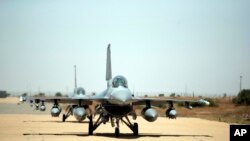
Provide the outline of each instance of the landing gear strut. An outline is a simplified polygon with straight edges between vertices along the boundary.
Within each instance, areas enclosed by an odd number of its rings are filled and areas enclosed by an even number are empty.
[[[136,136],[138,136],[138,124],[136,123],[132,124],[127,116],[125,116],[125,119],[127,120],[125,120],[121,118],[116,118],[116,125],[115,132],[115,136],[118,137],[120,136],[119,123],[121,119],[133,132],[133,135]],[[113,119],[111,116],[111,123],[113,126],[114,122],[113,124]]]
[[[101,113],[98,118],[96,122],[94,124],[93,122],[93,118],[92,113],[89,117],[88,115],[89,120],[89,124],[88,133],[89,135],[93,135],[93,132],[96,128],[97,130],[97,126],[98,128],[102,122],[103,123],[104,122],[100,119],[103,117],[103,114]]]
[[[91,114],[89,117],[89,122],[88,133],[89,135],[93,135],[94,128],[93,125],[93,119]]]
[[[138,136],[138,123],[134,123],[133,127],[133,131],[132,129],[133,132],[133,135],[136,136]]]
[[[69,105],[66,110],[67,110],[67,113],[65,114],[63,114],[62,118],[62,122],[65,122],[68,117],[73,114],[73,108],[74,106]]]
[[[118,127],[116,127],[115,130],[115,136],[118,137],[120,136],[120,131]]]
[[[125,119],[121,118],[116,118],[116,125],[115,132],[115,136],[118,137],[120,136],[119,122],[120,120],[124,123],[133,131],[133,135],[136,136],[138,136],[138,132],[139,132],[138,128],[138,124],[136,123],[132,124],[127,116],[125,116]],[[96,122],[94,124],[93,122],[93,118],[92,113],[89,117],[88,115],[89,120],[88,135],[93,135],[93,132],[99,127],[101,123],[106,123],[106,117],[103,116],[106,116],[102,113],[101,113],[98,118]],[[113,127],[115,123],[114,122],[115,119],[112,118],[115,118],[110,116],[107,118],[110,118],[112,127]]]
[[[63,122],[65,122],[66,118],[67,118],[65,114],[63,114],[62,121]]]
[[[132,124],[127,116],[125,116],[125,119],[127,120],[121,119],[133,132],[133,135],[136,136],[138,136],[138,131],[139,133],[138,127],[138,123],[136,123]]]

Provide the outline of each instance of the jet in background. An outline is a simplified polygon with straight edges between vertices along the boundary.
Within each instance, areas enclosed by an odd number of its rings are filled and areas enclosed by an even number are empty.
[[[90,112],[90,109],[88,109],[88,106],[84,105],[79,101],[69,101],[69,102],[65,110],[65,112],[62,116],[62,122],[65,122],[67,118],[71,115],[74,115],[77,121],[81,122],[81,121],[85,120],[86,116],[85,112]],[[46,107],[44,103],[45,101],[42,99],[50,99],[54,104],[51,109],[51,116],[54,117],[59,117],[59,116],[61,112],[62,111],[60,106],[59,105],[58,100],[63,99],[68,99],[64,97],[46,97],[39,99],[35,98],[31,98],[30,102],[33,107],[32,103],[33,104],[34,103],[36,108],[35,108],[36,110],[45,111],[46,109]],[[73,94],[69,94],[69,98],[74,99],[78,99],[85,98],[86,96],[86,94],[84,88],[80,87],[77,87],[77,78],[76,65],[74,66],[75,78],[74,82],[75,81]],[[35,102],[32,101],[35,100]]]
[[[77,121],[78,120],[80,122],[84,120],[86,118],[85,114],[85,110],[89,108],[87,107],[89,106],[81,105],[81,103],[79,103],[72,105],[68,105],[66,109],[66,113],[62,115],[62,121],[65,122],[65,121],[70,115],[74,115]],[[74,66],[75,70],[75,85],[74,92],[72,96],[72,98],[82,98],[86,97],[86,94],[84,88],[80,87],[77,87],[77,80],[76,65]]]
[[[22,94],[19,98],[19,102],[23,102],[21,103],[26,102],[27,97],[23,95]]]
[[[93,136],[93,132],[102,124],[105,124],[110,121],[112,127],[115,127],[115,135],[118,137],[120,133],[120,122],[123,122],[133,133],[133,135],[138,136],[139,132],[138,127],[138,123],[132,123],[128,117],[132,115],[133,120],[136,120],[137,116],[135,112],[136,105],[143,105],[144,107],[141,112],[142,117],[149,122],[153,122],[157,120],[158,113],[153,106],[155,105],[159,105],[160,103],[168,105],[165,113],[167,118],[173,119],[177,117],[177,112],[174,107],[174,102],[182,102],[184,106],[188,109],[192,108],[189,103],[194,102],[203,103],[209,105],[209,102],[202,100],[193,101],[191,100],[182,100],[166,98],[153,98],[135,97],[133,93],[129,89],[127,80],[124,76],[120,75],[113,77],[112,78],[111,60],[110,43],[107,48],[106,76],[107,88],[102,92],[93,96],[88,96],[80,98],[50,99],[45,99],[42,101],[50,101],[50,102],[54,100],[54,104],[58,105],[58,102],[62,103],[67,102],[73,102],[78,101],[80,105],[85,105],[80,108],[84,109],[93,104],[93,100],[100,103],[96,109],[95,113],[98,113],[99,117],[93,122],[94,114],[90,112],[89,113],[85,112],[84,114],[89,118],[88,134]],[[38,100],[41,101],[40,97]]]

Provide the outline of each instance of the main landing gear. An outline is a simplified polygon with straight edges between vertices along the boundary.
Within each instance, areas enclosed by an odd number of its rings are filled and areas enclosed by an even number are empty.
[[[136,123],[132,124],[127,116],[125,116],[125,121],[123,118],[121,119],[123,122],[124,123],[132,130],[134,136],[138,136],[138,131],[139,133],[138,127],[138,123]]]
[[[65,114],[63,114],[62,118],[62,122],[65,122],[68,117],[73,114],[73,107],[74,107],[76,106],[69,105],[66,109],[67,113]]]
[[[133,131],[133,135],[136,136],[138,136],[138,124],[136,123],[132,124],[127,116],[125,116],[122,118],[115,118],[116,121],[114,121],[114,117],[110,117],[111,125],[114,127],[116,124],[115,132],[115,136],[118,137],[120,136],[120,132],[119,125],[120,120],[124,123]],[[89,120],[88,134],[91,135],[93,135],[94,130],[95,130],[99,127],[101,123],[104,123],[104,125],[107,121],[107,117],[106,117],[107,115],[104,116],[104,115],[102,112],[95,123],[93,123],[93,119],[92,115],[88,116]],[[124,117],[126,119],[123,119]]]

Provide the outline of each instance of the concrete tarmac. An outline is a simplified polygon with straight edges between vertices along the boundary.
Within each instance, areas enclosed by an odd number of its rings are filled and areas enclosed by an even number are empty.
[[[120,139],[129,139],[146,141],[149,140],[165,141],[169,140],[186,141],[229,141],[229,125],[225,123],[205,120],[196,118],[178,118],[175,120],[171,120],[161,117],[156,121],[152,123],[147,122],[143,118],[139,117],[136,121],[139,125],[139,136],[137,137],[133,136],[132,132],[125,124],[121,124],[120,127],[121,136],[118,138],[115,137],[114,132],[114,128],[111,127],[110,123],[103,124],[95,131],[93,136],[88,136],[88,121],[81,123],[79,123],[71,116],[67,122],[63,123],[60,118],[53,118],[49,115],[41,115],[9,114],[0,114],[0,137],[1,141],[9,141],[11,140],[26,141],[30,140],[35,141],[47,141],[45,140],[53,141],[51,140],[58,141],[76,141],[80,140],[97,141],[102,141],[106,140],[110,141]]]
[[[48,107],[46,112],[42,113],[38,111],[34,111],[28,105],[19,105],[15,103],[0,103],[0,140],[3,141],[32,141],[81,141],[85,140],[90,141],[105,141],[122,140],[129,139],[139,141],[150,141],[154,140],[159,141],[166,141],[170,140],[179,141],[229,141],[229,124],[221,122],[212,121],[196,118],[187,118],[177,117],[177,119],[168,119],[165,117],[160,117],[154,122],[148,122],[141,117],[138,117],[136,121],[131,120],[131,122],[137,122],[139,125],[139,136],[135,137],[130,129],[123,123],[120,124],[120,132],[121,134],[119,138],[115,138],[114,132],[115,128],[112,128],[110,123],[103,124],[95,131],[93,136],[88,136],[88,120],[81,123],[77,122],[73,116],[69,117],[65,123],[61,122],[61,116],[56,118],[51,117],[49,113],[50,107]],[[95,120],[98,118],[96,116]]]

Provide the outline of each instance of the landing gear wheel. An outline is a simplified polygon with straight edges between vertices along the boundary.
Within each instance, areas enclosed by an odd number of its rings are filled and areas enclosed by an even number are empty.
[[[94,127],[93,128],[93,123],[92,119],[90,119],[89,124],[88,131],[88,135],[93,135]]]
[[[93,135],[93,123],[92,125],[90,124],[89,123],[88,133],[89,135]]]
[[[119,137],[120,133],[119,128],[116,127],[115,130],[115,136],[118,137]]]
[[[133,128],[133,134],[134,136],[138,136],[138,123],[134,123]]]
[[[66,119],[66,115],[64,114],[63,113],[62,122],[65,122]]]

